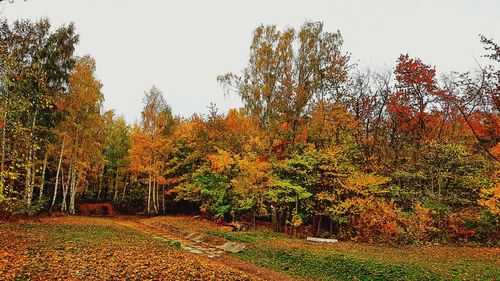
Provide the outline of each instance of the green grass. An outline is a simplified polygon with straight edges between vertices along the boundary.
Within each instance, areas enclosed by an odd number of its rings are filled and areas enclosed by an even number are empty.
[[[224,238],[230,241],[233,241],[247,243],[254,243],[262,241],[267,239],[274,238],[284,237],[282,234],[270,232],[257,231],[235,232],[230,232],[217,230],[207,232],[208,235],[216,236],[219,237]]]
[[[234,232],[219,230],[208,231],[207,234],[224,238],[230,241],[235,241],[247,243],[248,247],[245,251],[235,254],[237,258],[296,277],[321,280],[500,280],[500,267],[493,256],[488,257],[478,252],[483,258],[473,255],[462,254],[468,252],[476,253],[472,248],[452,248],[451,252],[438,246],[429,247],[412,247],[402,248],[385,245],[359,244],[352,243],[354,249],[348,246],[350,242],[340,242],[338,246],[330,245],[305,243],[303,240],[290,238],[282,234],[260,231]],[[435,250],[437,255],[432,255]],[[455,251],[459,256],[454,256]]]
[[[432,272],[425,268],[415,265],[410,264],[406,265],[393,265],[353,259],[342,255],[315,255],[296,249],[283,250],[264,248],[254,248],[236,254],[237,257],[247,261],[256,263],[261,266],[268,267],[285,273],[293,276],[308,277],[320,280],[441,280],[445,278],[439,274]]]

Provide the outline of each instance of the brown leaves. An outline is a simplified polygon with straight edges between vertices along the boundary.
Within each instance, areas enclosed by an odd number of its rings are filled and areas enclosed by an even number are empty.
[[[61,218],[46,225],[9,225],[0,227],[0,239],[3,243],[0,253],[0,277],[9,280],[17,278],[35,280],[251,280],[255,279],[239,271],[220,264],[204,257],[190,254],[170,248],[165,244],[143,234],[108,226],[111,222],[103,222],[99,219],[91,219],[81,218],[81,223],[74,219]]]

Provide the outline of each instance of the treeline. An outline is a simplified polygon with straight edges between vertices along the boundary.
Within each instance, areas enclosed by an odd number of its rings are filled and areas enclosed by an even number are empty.
[[[210,105],[208,114],[183,118],[173,115],[161,92],[154,87],[146,93],[140,123],[130,125],[111,111],[102,112],[101,84],[95,77],[95,61],[90,57],[76,57],[73,52],[78,40],[73,24],[52,31],[47,19],[36,22],[20,21],[9,24],[5,21],[0,26],[1,155],[0,204],[3,217],[21,213],[30,214],[56,210],[75,214],[78,202],[110,201],[122,212],[144,212],[150,215],[189,209],[205,215],[255,224],[257,220],[271,221],[275,231],[357,239],[361,241],[389,241],[403,243],[465,239],[498,244],[500,209],[500,145],[499,46],[485,37],[480,37],[491,65],[483,65],[477,70],[437,77],[435,68],[407,55],[400,56],[393,70],[373,72],[359,69],[343,49],[341,33],[326,32],[320,22],[307,22],[299,29],[278,30],[276,26],[260,26],[254,31],[248,64],[240,74],[223,74],[217,78],[227,93],[240,95],[245,107],[220,114],[215,105]]]

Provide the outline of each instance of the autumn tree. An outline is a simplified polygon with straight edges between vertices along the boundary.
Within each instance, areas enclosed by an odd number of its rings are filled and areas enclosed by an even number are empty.
[[[62,147],[64,141],[64,151],[61,147],[62,158],[64,164],[57,169],[66,169],[66,179],[63,178],[63,174],[61,172],[61,184],[63,188],[63,194],[61,207],[62,211],[67,211],[71,214],[75,214],[75,201],[77,190],[87,188],[89,183],[89,179],[95,178],[102,168],[104,162],[102,151],[105,138],[104,131],[104,121],[101,115],[103,96],[101,92],[102,85],[95,77],[95,62],[93,58],[86,56],[78,59],[76,63],[74,71],[70,74],[69,81],[69,94],[64,101],[63,106],[65,114],[63,122],[59,125],[61,146]],[[69,194],[69,205],[65,202]]]
[[[44,19],[37,22],[26,20],[16,21],[9,25],[5,19],[0,24],[0,44],[3,82],[2,87],[2,120],[3,125],[2,160],[3,165],[9,165],[10,184],[14,185],[10,189],[19,187],[21,177],[24,181],[22,191],[26,206],[30,207],[33,201],[34,189],[36,182],[40,183],[40,192],[43,192],[42,188],[45,181],[44,175],[46,164],[48,144],[53,136],[51,130],[57,123],[59,114],[55,109],[59,101],[67,94],[69,74],[75,63],[73,55],[75,45],[78,41],[73,24],[61,27],[55,31],[50,31],[50,24],[48,20]],[[18,140],[13,143],[7,140]]]
[[[164,99],[162,94],[157,88],[152,87],[150,91],[145,94],[141,123],[132,130],[131,139],[131,147],[129,151],[131,164],[130,168],[132,172],[136,173],[143,174],[148,187],[147,204],[147,214],[157,214],[161,211],[160,206],[165,210],[164,198],[165,194],[164,186],[165,182],[163,171],[165,165],[164,160],[166,149],[166,136],[171,128],[173,121],[171,110]]]
[[[301,134],[309,112],[314,104],[340,100],[344,92],[343,86],[347,79],[349,56],[340,50],[343,42],[340,32],[331,33],[323,30],[323,24],[319,22],[307,22],[297,31],[291,27],[280,32],[275,25],[267,26],[261,25],[255,30],[250,49],[250,58],[247,66],[240,76],[231,73],[217,77],[227,91],[236,91],[241,97],[247,112],[258,119],[260,126],[272,137],[269,141],[273,143],[273,136],[278,141],[283,141],[287,143],[294,143],[297,136]]]

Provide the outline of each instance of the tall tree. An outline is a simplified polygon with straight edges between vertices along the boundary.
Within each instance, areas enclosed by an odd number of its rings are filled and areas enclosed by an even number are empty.
[[[152,87],[151,90],[145,93],[141,122],[139,126],[133,129],[131,136],[131,147],[129,151],[131,164],[131,171],[145,176],[144,180],[147,184],[148,189],[147,202],[147,214],[153,213],[158,214],[160,210],[160,199],[159,201],[160,189],[164,183],[163,169],[165,164],[164,159],[166,147],[166,140],[165,136],[171,127],[173,120],[171,110],[164,99],[162,94],[156,87]],[[161,194],[163,200],[164,191]]]
[[[64,120],[59,127],[62,135],[61,143],[65,142],[64,152],[67,166],[67,188],[69,192],[69,214],[75,214],[75,198],[77,190],[81,187],[84,188],[88,185],[89,179],[97,174],[102,168],[104,161],[102,153],[105,135],[104,134],[104,121],[101,113],[103,98],[101,91],[102,84],[95,77],[95,62],[93,58],[86,56],[78,59],[74,70],[71,74],[69,80],[69,95],[64,101],[64,109],[65,113]],[[67,193],[63,191],[63,211],[65,211]]]
[[[72,24],[61,27],[55,31],[50,31],[50,23],[46,18],[37,22],[26,20],[16,21],[10,25],[4,19],[0,24],[0,44],[2,62],[10,61],[9,67],[1,69],[5,78],[9,82],[3,85],[2,95],[3,121],[5,128],[5,138],[22,140],[9,144],[3,143],[4,157],[9,159],[11,167],[19,166],[23,168],[24,187],[23,192],[27,207],[31,205],[33,197],[33,188],[35,184],[38,167],[43,165],[48,143],[51,136],[51,130],[57,122],[59,114],[54,109],[59,100],[67,94],[69,73],[75,62],[73,55],[75,44],[79,41]]]
[[[341,101],[344,91],[343,86],[347,80],[349,56],[340,50],[343,42],[340,32],[333,33],[323,31],[323,24],[319,22],[307,22],[297,31],[291,27],[279,32],[275,25],[267,26],[260,25],[255,31],[250,50],[250,59],[241,76],[230,73],[218,77],[219,82],[229,91],[236,91],[241,97],[248,113],[258,118],[261,128],[267,130],[271,136],[281,131],[281,135],[278,139],[288,143],[294,143],[297,135],[301,134],[301,128],[305,123],[311,107],[317,102]],[[286,130],[282,131],[283,125]]]

